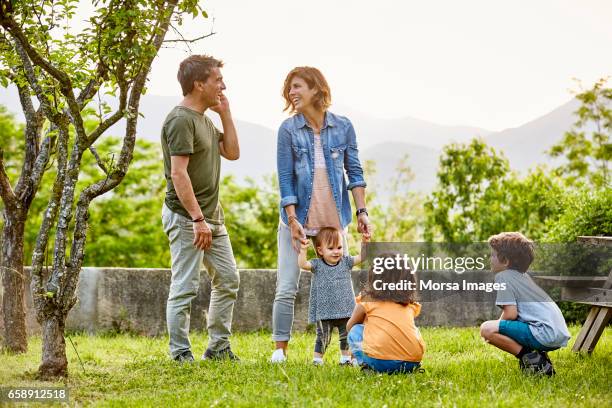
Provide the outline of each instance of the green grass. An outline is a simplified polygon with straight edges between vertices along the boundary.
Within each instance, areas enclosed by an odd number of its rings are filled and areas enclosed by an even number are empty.
[[[515,358],[483,343],[476,328],[423,328],[422,333],[428,348],[423,363],[425,373],[406,375],[365,374],[355,368],[337,366],[338,350],[336,338],[326,357],[326,366],[312,367],[310,361],[314,337],[312,333],[296,334],[292,340],[289,364],[280,366],[267,363],[273,345],[268,333],[235,334],[232,339],[233,349],[242,359],[241,363],[221,362],[198,362],[191,365],[177,365],[166,356],[167,344],[166,338],[150,338],[125,335],[107,336],[92,336],[77,334],[71,336],[83,363],[82,368],[71,344],[67,342],[70,376],[66,383],[70,390],[70,405],[186,407],[199,406],[349,406],[357,407],[382,406],[476,406],[539,407],[592,406],[600,408],[612,406],[612,329],[606,329],[593,355],[585,356],[576,355],[568,348],[550,353],[558,375],[553,378],[527,377],[520,372]],[[33,336],[30,340],[30,351],[24,355],[0,354],[0,384],[4,386],[62,386],[62,383],[42,383],[33,379],[40,360],[41,339]],[[192,339],[195,353],[202,354],[206,343],[206,334],[193,332]],[[571,331],[574,338],[580,328],[572,326]]]

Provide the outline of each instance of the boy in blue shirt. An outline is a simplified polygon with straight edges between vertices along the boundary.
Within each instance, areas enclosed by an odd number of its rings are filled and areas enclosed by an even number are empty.
[[[504,351],[510,353],[518,358],[520,368],[526,372],[552,376],[555,372],[547,353],[566,345],[570,337],[563,315],[552,299],[525,273],[534,258],[533,243],[519,232],[504,232],[489,238],[488,242],[491,249],[491,270],[496,273],[495,282],[503,285],[506,289],[497,291],[496,305],[503,309],[499,320],[486,321],[481,326],[480,332],[485,341]]]

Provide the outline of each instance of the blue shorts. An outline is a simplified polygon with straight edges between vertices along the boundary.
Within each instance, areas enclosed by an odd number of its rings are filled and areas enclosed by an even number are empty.
[[[515,320],[501,320],[499,324],[499,333],[512,339],[523,346],[533,350],[544,351],[552,351],[558,349],[557,347],[553,348],[542,345],[533,335],[527,323]]]

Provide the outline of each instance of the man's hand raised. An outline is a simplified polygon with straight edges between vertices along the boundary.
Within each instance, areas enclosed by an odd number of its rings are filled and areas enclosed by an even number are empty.
[[[221,93],[219,97],[220,97],[220,103],[216,105],[210,107],[211,110],[221,115],[225,113],[228,113],[230,110],[229,102],[226,96],[222,93]]]

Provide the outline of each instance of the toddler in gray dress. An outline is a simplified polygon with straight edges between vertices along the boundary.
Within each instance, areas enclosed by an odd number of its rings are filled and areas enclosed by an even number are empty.
[[[298,260],[300,269],[313,272],[311,284],[309,307],[309,323],[316,323],[317,336],[314,349],[313,364],[318,365],[323,364],[323,355],[331,340],[331,333],[334,327],[338,327],[341,355],[339,364],[352,364],[347,339],[346,324],[352,314],[355,304],[355,296],[352,285],[351,272],[352,267],[358,265],[362,262],[361,254],[354,256],[344,256],[343,238],[340,231],[336,228],[326,227],[320,230],[313,240],[315,251],[318,257],[309,261],[306,257],[308,244],[302,245]],[[364,236],[363,242],[370,240]]]

